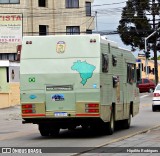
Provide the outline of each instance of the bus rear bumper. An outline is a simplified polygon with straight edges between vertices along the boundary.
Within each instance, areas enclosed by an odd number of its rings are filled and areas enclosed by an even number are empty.
[[[69,127],[73,125],[76,126],[84,125],[89,126],[97,124],[102,124],[104,123],[102,119],[99,117],[79,117],[81,118],[76,117],[74,118],[27,118],[23,119],[22,123],[24,124],[31,123],[41,125],[49,126],[53,126],[61,128],[65,128],[64,129]]]

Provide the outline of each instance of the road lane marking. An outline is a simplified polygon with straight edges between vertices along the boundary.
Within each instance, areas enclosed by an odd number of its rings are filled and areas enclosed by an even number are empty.
[[[149,107],[153,104],[141,104],[140,106],[141,108],[144,107]]]

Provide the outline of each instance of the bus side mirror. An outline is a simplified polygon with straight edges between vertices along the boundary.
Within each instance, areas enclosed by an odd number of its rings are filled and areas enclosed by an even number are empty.
[[[112,77],[113,81],[113,88],[116,88],[118,84],[118,77],[116,76],[114,76]]]
[[[112,65],[115,66],[117,65],[117,60],[116,56],[112,55]]]

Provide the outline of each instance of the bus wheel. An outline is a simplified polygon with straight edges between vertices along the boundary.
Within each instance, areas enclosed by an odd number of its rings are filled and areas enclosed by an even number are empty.
[[[49,136],[49,130],[44,127],[44,125],[39,125],[39,129],[41,136]]]
[[[124,129],[129,129],[131,124],[131,114],[129,114],[129,118],[124,120],[123,121],[123,125]]]
[[[108,134],[111,135],[113,134],[115,126],[114,115],[113,111],[111,114],[110,121],[110,122],[106,124],[108,124],[107,128],[108,130]]]

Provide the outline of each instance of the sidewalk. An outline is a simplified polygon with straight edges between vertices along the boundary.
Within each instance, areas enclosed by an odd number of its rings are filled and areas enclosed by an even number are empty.
[[[139,134],[134,136],[118,142],[116,142],[105,147],[130,147],[131,147],[131,151],[130,148],[128,148],[128,153],[137,153],[138,156],[138,153],[144,153],[144,149],[145,151],[145,155],[149,156],[152,155],[154,155],[150,152],[153,152],[154,154],[155,155],[160,155],[160,127],[157,127],[157,128],[150,130],[144,133]]]
[[[6,108],[1,108],[0,111],[0,120],[21,120],[21,116],[20,105],[17,105],[12,107]]]
[[[146,132],[139,134],[133,136],[117,142],[111,143],[105,146],[96,148],[95,150],[91,150],[84,154],[81,154],[81,156],[120,156],[128,156],[132,155],[141,156],[150,156],[154,155],[155,156],[159,156],[160,154],[160,125],[159,127],[149,130]]]

